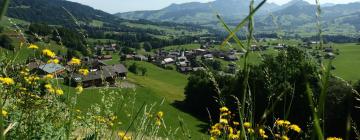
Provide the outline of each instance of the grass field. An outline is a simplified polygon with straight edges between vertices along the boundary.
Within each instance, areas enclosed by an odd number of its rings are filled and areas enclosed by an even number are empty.
[[[347,80],[355,82],[355,81],[360,80],[360,45],[358,45],[354,43],[349,43],[347,44],[334,44],[335,48],[340,50],[340,55],[335,58],[333,62],[333,64],[335,67],[334,74]]]

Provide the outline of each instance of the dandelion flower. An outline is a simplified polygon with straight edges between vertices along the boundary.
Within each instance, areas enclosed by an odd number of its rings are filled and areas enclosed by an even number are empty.
[[[46,79],[53,79],[54,77],[54,75],[52,74],[48,74],[43,77]]]
[[[8,112],[7,111],[3,109],[2,112],[2,116],[6,117],[8,114]]]
[[[164,114],[162,111],[159,111],[157,114],[158,119],[159,118],[162,118]]]
[[[43,51],[42,49],[42,54],[45,56],[52,58],[55,58],[56,54],[50,50],[48,49],[44,49]]]
[[[57,59],[51,59],[47,61],[47,63],[51,63],[58,64],[60,61]]]
[[[329,137],[325,140],[342,140],[342,138],[334,137]]]
[[[155,125],[160,126],[161,124],[161,120],[157,119],[155,123]]]
[[[251,127],[251,123],[250,122],[246,122],[243,124],[245,128],[250,128]]]
[[[282,136],[281,139],[282,140],[288,140],[290,139],[286,136]]]
[[[87,69],[79,69],[79,73],[85,76],[87,76],[89,74],[89,70]]]
[[[8,77],[2,78],[4,77],[0,77],[0,82],[5,85],[14,85],[15,83],[13,79]]]
[[[302,132],[301,131],[301,129],[298,125],[292,124],[294,125],[290,125],[289,128],[294,131],[298,133]]]
[[[124,131],[119,131],[118,134],[119,137],[122,138],[126,136],[124,135],[126,135]]]
[[[228,124],[228,120],[226,119],[220,119],[220,123],[224,124]]]
[[[38,46],[34,44],[31,44],[27,47],[30,49],[35,49],[33,50],[40,48]]]
[[[76,58],[72,58],[69,63],[69,65],[80,65],[81,64],[81,60]]]
[[[210,130],[211,137],[212,136],[220,136],[221,132],[219,129],[214,129]]]
[[[79,94],[83,92],[83,87],[79,85],[79,87],[78,85],[75,89],[77,94]]]
[[[265,132],[261,127],[259,130],[259,135],[263,138],[268,138],[268,137],[265,133]]]
[[[221,107],[220,110],[222,112],[226,112],[230,110],[226,107]]]
[[[63,95],[64,94],[63,90],[59,89],[58,89],[54,92],[58,95]]]

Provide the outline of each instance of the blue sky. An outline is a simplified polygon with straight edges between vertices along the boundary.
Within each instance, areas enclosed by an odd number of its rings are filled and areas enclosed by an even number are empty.
[[[163,8],[173,3],[177,3],[194,2],[194,1],[201,2],[205,2],[214,1],[212,0],[68,0],[71,1],[78,2],[95,8],[98,9],[111,13],[124,12],[130,11],[145,10],[155,10]],[[357,1],[359,0],[320,0],[321,3],[347,3]],[[283,4],[291,0],[268,0],[268,2],[273,2],[279,4]],[[305,0],[314,3],[315,0]]]

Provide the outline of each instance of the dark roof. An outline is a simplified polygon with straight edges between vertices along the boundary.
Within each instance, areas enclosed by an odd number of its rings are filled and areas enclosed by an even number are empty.
[[[44,65],[45,63],[39,60],[35,60],[34,62],[31,62],[27,64],[28,69],[32,70],[33,69],[37,68],[41,65]]]
[[[128,72],[126,68],[123,64],[118,64],[114,65],[111,65],[102,67],[103,70],[111,71],[111,72],[119,74],[122,73],[126,73]]]
[[[116,75],[117,74],[113,72],[105,69],[103,70],[96,71],[92,72],[89,72],[89,74],[85,76],[83,75],[78,74],[74,74],[73,79],[75,79],[76,82],[87,81],[95,80],[100,79],[105,79],[111,77],[115,77]]]

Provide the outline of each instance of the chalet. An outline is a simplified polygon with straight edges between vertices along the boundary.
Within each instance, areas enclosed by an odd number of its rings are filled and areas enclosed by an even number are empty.
[[[84,65],[89,67],[89,69],[99,69],[104,66],[106,66],[106,64],[104,62],[97,59],[93,59],[88,57],[85,57],[82,61]]]
[[[59,64],[49,63],[50,64],[45,64],[41,65],[36,68],[35,67],[32,71],[32,73],[36,73],[40,75],[53,74],[63,74],[65,71],[65,67],[63,67],[63,66]]]
[[[27,67],[30,71],[39,67],[40,66],[45,64],[45,63],[39,60],[35,60],[27,64]]]
[[[120,78],[124,79],[126,78],[127,70],[122,64],[117,64],[119,65],[104,66],[101,70],[95,71],[90,71],[88,75],[84,76],[85,75],[74,74],[71,78],[69,85],[74,86],[76,86],[80,84],[84,87],[97,86],[102,86],[107,84],[105,83],[109,83],[110,85],[114,85],[116,80],[116,78]],[[67,78],[65,81],[69,81]]]
[[[148,61],[148,57],[147,57],[143,55],[134,55],[134,60],[141,61]]]
[[[127,74],[128,70],[126,68],[123,64],[114,64],[116,65],[111,65],[102,67],[102,69],[110,72],[115,74],[117,78],[118,77],[122,79],[126,79]]]
[[[207,60],[213,60],[214,58],[213,54],[206,54],[202,56],[202,59]]]
[[[175,62],[173,58],[166,58],[162,60],[161,63],[162,64],[170,64]]]
[[[208,52],[204,49],[195,49],[195,54],[198,55],[203,55],[207,53]]]
[[[116,44],[113,44],[109,45],[96,45],[94,49],[97,51],[99,50],[108,51],[114,51],[112,52],[116,51]]]
[[[101,70],[97,71],[92,71],[87,75],[86,76],[78,74],[74,74],[71,78],[71,83],[68,83],[72,86],[82,85],[83,87],[98,86],[103,86],[107,81],[110,85],[115,84],[115,82],[116,74],[106,70]],[[67,78],[65,81],[69,81]]]
[[[193,71],[192,67],[187,66],[185,67],[178,67],[178,71],[182,73],[188,73],[192,71]]]

